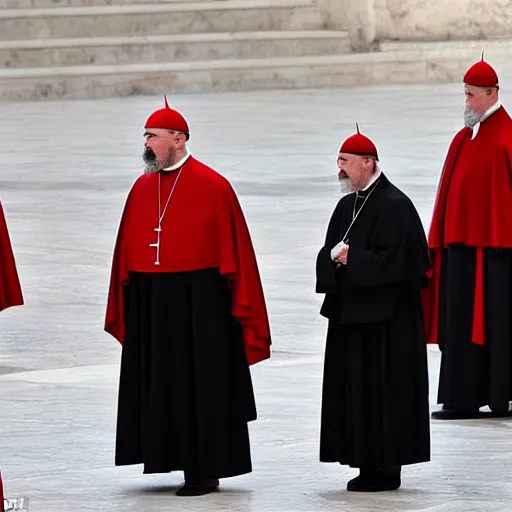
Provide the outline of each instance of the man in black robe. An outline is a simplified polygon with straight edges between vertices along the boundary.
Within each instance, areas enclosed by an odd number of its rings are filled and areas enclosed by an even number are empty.
[[[351,192],[340,200],[330,220],[324,247],[320,250],[317,260],[317,293],[326,294],[320,314],[329,319],[326,342],[321,423],[320,458],[321,462],[336,462],[360,469],[359,476],[348,482],[347,489],[351,491],[381,491],[398,489],[401,484],[401,466],[430,461],[430,443],[427,360],[420,291],[425,284],[429,261],[426,238],[419,216],[409,198],[389,181],[379,168],[377,151],[374,144],[358,131],[343,143],[338,156],[339,177],[343,192]]]
[[[185,485],[177,491],[179,496],[198,496],[216,490],[220,479],[252,471],[247,423],[256,419],[256,409],[249,366],[270,357],[270,332],[265,302],[256,260],[249,232],[235,192],[225,178],[193,157],[188,151],[189,127],[182,115],[168,106],[151,114],[145,125],[145,173],[137,179],[129,194],[120,224],[113,261],[105,327],[122,345],[115,465],[144,464],[144,473],[164,473],[180,470],[185,472]]]

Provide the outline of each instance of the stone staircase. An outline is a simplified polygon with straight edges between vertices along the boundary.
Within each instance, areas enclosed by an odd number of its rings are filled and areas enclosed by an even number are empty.
[[[342,30],[330,30],[325,27],[347,22],[345,13],[334,21],[321,7],[327,0],[0,0],[0,100],[26,100],[66,98],[90,98],[142,94],[331,87],[390,84],[460,81],[466,69],[485,47],[486,55],[506,79],[512,80],[512,69],[509,63],[512,40],[418,42],[381,41],[367,53],[351,53],[348,33]]]
[[[329,59],[338,59],[351,53],[347,32],[325,29],[325,20],[315,0],[14,0],[0,0],[0,99],[84,98],[120,95],[210,91],[222,91],[328,85],[324,74],[315,72],[318,66],[330,66]]]

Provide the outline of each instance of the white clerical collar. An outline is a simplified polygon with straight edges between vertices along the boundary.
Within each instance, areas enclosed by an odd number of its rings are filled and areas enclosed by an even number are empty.
[[[187,151],[186,155],[179,161],[173,165],[166,168],[162,169],[162,171],[173,171],[181,167],[188,159],[191,155],[188,151]]]
[[[375,173],[374,173],[370,179],[370,180],[366,187],[361,190],[364,191],[370,188],[373,183],[380,177],[381,173],[380,167],[379,169],[378,167]]]
[[[481,123],[485,121],[487,119],[493,114],[498,111],[501,106],[501,104],[498,100],[494,105],[489,108],[483,115],[479,122],[473,127],[473,133],[471,139],[471,140],[475,139],[479,131]]]

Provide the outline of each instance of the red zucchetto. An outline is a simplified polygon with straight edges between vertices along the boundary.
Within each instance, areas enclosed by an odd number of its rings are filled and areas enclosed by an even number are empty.
[[[471,66],[464,76],[464,83],[468,85],[485,88],[492,87],[497,87],[499,82],[497,74],[495,70],[488,63],[484,61],[484,56],[482,51],[482,57],[480,61]]]
[[[187,137],[187,141],[189,138],[189,128],[187,123],[183,116],[177,111],[170,108],[168,104],[166,96],[164,96],[165,103],[165,107],[156,111],[150,115],[146,122],[145,127],[147,129],[165,129],[173,131],[183,132]]]
[[[372,157],[378,161],[378,153],[376,147],[372,141],[367,137],[361,134],[359,128],[358,124],[356,122],[356,127],[357,133],[351,136],[344,141],[339,149],[339,153],[345,153],[363,156]]]

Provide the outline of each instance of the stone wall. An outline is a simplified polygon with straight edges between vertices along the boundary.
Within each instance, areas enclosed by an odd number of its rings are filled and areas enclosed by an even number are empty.
[[[372,43],[376,38],[376,28],[375,17],[376,13],[374,0],[315,0],[322,13],[325,21],[325,28],[332,30],[343,30],[349,32],[352,49],[355,51],[367,51],[371,49]]]
[[[369,0],[359,0],[357,2],[374,4],[376,24],[376,36],[380,39],[423,40],[480,39],[508,36],[512,35],[512,0]]]
[[[349,25],[348,20],[348,9],[350,0],[317,0],[316,3],[324,15],[325,27],[332,30],[347,30]]]
[[[380,40],[433,41],[498,38],[512,36],[512,0],[316,0],[323,12],[327,28],[349,31],[352,47],[356,51],[371,51],[374,42]]]

